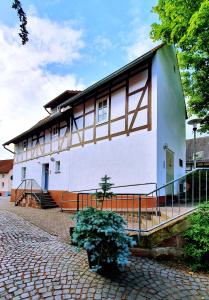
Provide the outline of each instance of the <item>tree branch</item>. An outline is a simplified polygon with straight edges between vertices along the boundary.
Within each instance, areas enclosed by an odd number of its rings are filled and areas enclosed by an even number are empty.
[[[22,41],[23,46],[27,41],[28,43],[28,34],[29,34],[26,28],[27,22],[27,18],[25,13],[23,9],[20,1],[18,0],[13,0],[12,8],[16,10],[20,21],[20,31],[19,35]]]

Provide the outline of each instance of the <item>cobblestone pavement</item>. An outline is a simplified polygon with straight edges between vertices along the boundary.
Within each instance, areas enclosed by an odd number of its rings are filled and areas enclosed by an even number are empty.
[[[15,300],[22,299],[56,299],[102,299],[106,300],[163,299],[167,300],[174,299],[209,299],[209,288],[208,290],[209,279],[207,276],[194,274],[193,276],[182,271],[179,271],[161,264],[155,261],[143,258],[131,258],[130,264],[124,273],[113,274],[109,277],[104,277],[98,274],[89,271],[85,252],[77,252],[75,247],[62,242],[53,236],[15,214],[4,210],[0,210],[0,300],[9,299]]]
[[[60,208],[48,209],[47,210],[32,208],[27,208],[13,205],[15,204],[9,201],[10,197],[0,197],[0,210],[6,210],[14,213],[22,217],[27,220],[31,223],[40,227],[49,233],[58,237],[58,239],[62,241],[67,242],[69,241],[69,235],[70,215],[66,212],[61,212]]]

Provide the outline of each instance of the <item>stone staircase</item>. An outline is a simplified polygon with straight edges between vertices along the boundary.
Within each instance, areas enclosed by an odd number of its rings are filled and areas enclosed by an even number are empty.
[[[59,207],[57,203],[56,203],[48,192],[43,191],[43,190],[39,184],[33,179],[27,179],[23,180],[15,191],[15,206],[29,207],[47,209]]]
[[[41,208],[43,209],[47,209],[59,207],[55,201],[53,199],[48,192],[44,193],[45,192],[41,192],[37,193],[34,193],[34,197],[38,203],[39,203]]]
[[[155,210],[155,209],[147,211],[141,211],[140,221],[141,229],[141,230],[145,230],[148,228],[152,228],[170,220],[174,218],[177,218],[187,213],[189,214],[190,213],[190,209],[192,209],[192,206],[188,207],[189,206],[186,207],[182,205],[181,207],[169,207],[171,206],[164,207],[160,207],[160,211],[159,209]],[[126,212],[120,212],[116,211],[127,221],[127,229],[133,229],[138,230],[139,228],[139,216],[138,211]]]

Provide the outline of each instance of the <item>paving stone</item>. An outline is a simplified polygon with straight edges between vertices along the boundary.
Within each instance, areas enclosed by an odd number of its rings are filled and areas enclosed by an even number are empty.
[[[52,300],[67,299],[117,300],[168,299],[192,299],[196,300],[201,299],[208,299],[209,291],[209,278],[203,274],[199,275],[195,273],[192,275],[185,272],[173,269],[156,261],[145,258],[141,258],[131,257],[129,265],[124,272],[116,275],[111,273],[109,277],[104,277],[96,273],[91,272],[88,267],[87,257],[85,251],[77,252],[75,247],[68,244],[27,221],[10,211],[2,210],[0,200],[0,242],[1,246],[0,259],[1,263],[0,268],[0,299],[8,299],[17,300],[24,299],[41,300],[45,299]],[[42,227],[41,218],[37,216],[36,209],[30,210],[30,218],[35,220]],[[48,221],[54,217],[53,213],[45,211],[44,212]],[[63,221],[62,216],[57,210],[56,212],[59,216],[60,221],[56,223],[56,226]],[[24,212],[25,215],[28,208],[22,208]],[[43,216],[43,210],[39,213]]]

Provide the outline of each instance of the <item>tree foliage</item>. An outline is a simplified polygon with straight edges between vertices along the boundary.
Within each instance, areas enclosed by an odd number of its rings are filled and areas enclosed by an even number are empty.
[[[175,44],[178,49],[178,56],[180,65],[183,84],[185,94],[188,98],[188,108],[190,114],[194,114],[204,119],[204,120],[201,126],[201,131],[205,131],[209,130],[209,85],[208,83],[209,77],[209,7],[209,0],[158,0],[158,4],[152,9],[159,17],[160,23],[152,23],[151,38],[156,41],[161,40],[169,44]]]
[[[106,174],[105,176],[101,178],[101,182],[99,184],[100,189],[101,187],[101,191],[97,192],[96,193],[96,197],[99,198],[110,198],[114,195],[112,194],[114,193],[110,192],[111,188],[115,185],[114,184],[110,182],[111,177],[108,177]]]
[[[89,253],[89,257],[91,264],[91,269],[95,271],[100,270],[106,266],[119,267],[117,268],[122,269],[127,265],[129,254],[130,256],[129,247],[136,245],[132,238],[127,235],[125,231],[125,227],[126,223],[122,217],[116,213],[111,211],[104,211],[98,210],[92,207],[88,207],[83,210],[77,213],[77,221],[76,226],[73,233],[72,239],[75,244],[79,247],[83,248]]]
[[[22,7],[22,5],[20,1],[18,0],[13,0],[12,7],[12,8],[16,10],[19,18],[20,24],[20,31],[19,35],[22,41],[23,46],[27,41],[28,43],[28,34],[29,34],[26,27],[27,23],[27,18],[25,13]]]
[[[201,205],[197,211],[189,217],[190,222],[192,226],[185,232],[184,236],[186,239],[185,251],[186,257],[193,270],[204,270],[209,272],[209,204]]]

